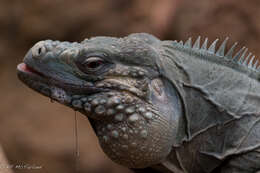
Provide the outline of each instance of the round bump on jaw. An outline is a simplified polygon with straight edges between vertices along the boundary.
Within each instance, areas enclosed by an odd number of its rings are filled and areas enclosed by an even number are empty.
[[[79,95],[74,95],[73,94],[72,99],[80,99],[82,97]]]
[[[131,73],[132,77],[137,77],[137,73],[133,72]]]
[[[113,115],[117,112],[115,110],[110,108],[110,109],[107,110],[106,114],[109,116]]]
[[[100,99],[96,98],[95,99],[91,101],[91,105],[94,106],[100,105],[99,104],[99,100]]]
[[[138,74],[141,76],[145,75],[144,74],[144,72],[142,71],[138,71]]]
[[[130,73],[129,72],[128,70],[124,70],[123,73],[124,76],[126,76]]]
[[[126,132],[126,127],[122,127],[121,130],[124,132]]]
[[[153,115],[152,112],[145,112],[144,115],[144,117],[148,119],[152,119]]]
[[[121,69],[115,69],[114,73],[115,71],[115,74],[121,74],[121,72],[122,74]]]
[[[106,110],[104,106],[100,105],[95,108],[95,113],[99,115],[103,114],[103,112],[104,114]]]
[[[140,136],[144,139],[147,138],[148,134],[147,130],[143,130],[140,132]]]
[[[123,139],[128,140],[128,136],[129,135],[125,134],[121,137],[123,137]]]
[[[130,114],[134,113],[135,111],[135,107],[133,106],[126,108],[125,113]]]
[[[120,98],[116,96],[112,96],[114,97],[109,98],[107,102],[107,106],[111,107],[109,106],[111,106],[120,104],[121,102]]]
[[[85,103],[84,106],[84,110],[88,112],[91,112],[91,105],[89,103]]]
[[[41,92],[46,94],[47,95],[51,95],[51,89],[47,87],[45,87],[41,89]]]
[[[146,111],[145,107],[142,106],[138,108],[138,111],[142,113],[144,113]]]
[[[80,108],[84,108],[82,106],[82,102],[79,100],[73,100],[72,102],[72,106],[75,108],[82,109]]]
[[[109,83],[105,83],[105,87],[111,88],[111,84]]]
[[[120,113],[116,115],[115,116],[115,120],[119,122],[121,122],[124,118],[124,114]]]
[[[146,152],[146,146],[145,148],[144,146],[139,149],[144,152],[145,150]]]
[[[119,89],[124,90],[126,89],[126,87],[121,85],[120,84]]]
[[[138,121],[139,119],[139,115],[135,113],[136,114],[132,114],[128,119],[129,122],[133,123]]]
[[[128,103],[132,103],[134,99],[130,96],[128,96],[125,98],[125,102]]]
[[[108,136],[104,136],[102,137],[105,143],[107,143],[109,141],[109,137]]]
[[[46,51],[45,42],[43,41],[39,41],[41,42],[36,43],[31,50],[32,56],[34,58],[40,57],[41,55],[45,54],[47,50]]]
[[[132,147],[136,147],[137,145],[138,144],[134,142],[130,144]]]
[[[102,132],[101,131],[97,131],[97,133],[100,137],[102,134]]]
[[[106,99],[102,99],[98,102],[101,104],[104,104],[108,101]]]
[[[123,150],[127,150],[128,148],[128,146],[127,145],[123,145],[121,146]]]
[[[108,92],[107,94],[109,97],[114,96],[114,93],[112,92]]]
[[[114,127],[110,124],[108,124],[107,127],[108,130],[110,130]]]
[[[95,86],[98,87],[102,87],[100,88],[104,87],[104,83],[99,83]]]
[[[111,136],[115,138],[118,138],[119,137],[119,133],[115,130],[114,130],[111,132]]]
[[[86,97],[84,97],[80,99],[82,102],[87,102],[88,100],[88,98]]]
[[[115,107],[117,108],[115,109],[119,110],[123,110],[124,109],[124,105],[121,104]]]

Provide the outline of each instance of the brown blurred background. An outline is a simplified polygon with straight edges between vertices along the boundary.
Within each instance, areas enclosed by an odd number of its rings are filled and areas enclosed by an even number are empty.
[[[87,37],[100,35],[113,36],[124,36],[134,32],[147,32],[155,35],[161,39],[185,40],[190,36],[207,36],[212,41],[216,38],[222,39],[229,35],[231,42],[238,41],[241,46],[246,45],[255,54],[260,57],[259,45],[260,41],[260,0],[254,0],[247,1],[241,0],[133,0],[57,0],[30,1],[14,0],[0,0],[0,7],[0,108],[0,142],[5,152],[10,164],[14,166],[14,172],[29,173],[27,172],[48,173],[57,172],[70,173],[75,172],[75,163],[74,154],[75,150],[73,129],[74,123],[74,112],[70,109],[56,103],[52,103],[46,98],[30,90],[17,80],[16,73],[16,66],[22,59],[28,49],[36,42],[42,39],[80,41]],[[80,173],[101,173],[105,172],[118,173],[129,173],[131,172],[111,162],[102,152],[86,118],[78,114],[79,128],[80,157],[78,164]],[[0,173],[4,172],[6,168],[0,161]]]

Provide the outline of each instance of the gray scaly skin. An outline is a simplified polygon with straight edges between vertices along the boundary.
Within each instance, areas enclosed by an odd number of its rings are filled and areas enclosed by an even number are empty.
[[[219,50],[215,51],[217,40],[208,47],[207,38],[201,46],[200,36],[193,45],[190,38],[186,43],[173,41],[161,41],[150,34],[140,33],[121,38],[107,37],[96,37],[87,39],[80,43],[61,42],[48,40],[39,42],[30,49],[24,59],[24,63],[18,65],[18,76],[21,81],[34,90],[87,116],[99,140],[101,147],[108,157],[117,163],[140,172],[147,169],[162,172],[189,173],[252,173],[260,169],[260,85],[259,80],[260,74],[257,68],[257,63],[251,53],[247,54],[247,49],[243,48],[233,56],[233,51],[236,44],[225,54],[225,50],[227,39],[220,45]]]

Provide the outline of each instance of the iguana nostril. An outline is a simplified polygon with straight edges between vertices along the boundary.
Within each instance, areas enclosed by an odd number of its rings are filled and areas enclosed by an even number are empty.
[[[46,53],[46,51],[45,42],[43,41],[41,41],[36,44],[35,45],[31,50],[32,52],[32,56],[33,58],[37,58]]]
[[[42,48],[39,48],[38,50],[38,54],[42,54],[41,53]]]

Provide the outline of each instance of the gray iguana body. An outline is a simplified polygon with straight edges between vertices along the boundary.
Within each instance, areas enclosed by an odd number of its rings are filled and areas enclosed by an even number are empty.
[[[26,84],[33,89],[55,100],[87,115],[99,139],[100,144],[105,153],[114,161],[129,168],[144,168],[149,167],[163,172],[190,173],[235,173],[253,173],[260,169],[260,84],[259,80],[260,74],[253,56],[244,48],[233,56],[233,47],[225,55],[226,39],[215,53],[216,40],[208,47],[207,40],[200,46],[200,36],[193,46],[190,39],[185,43],[173,41],[161,41],[149,34],[133,34],[123,38],[99,37],[87,39],[80,43],[57,42],[48,40],[39,42],[28,52],[23,63],[18,66],[18,76]]]

